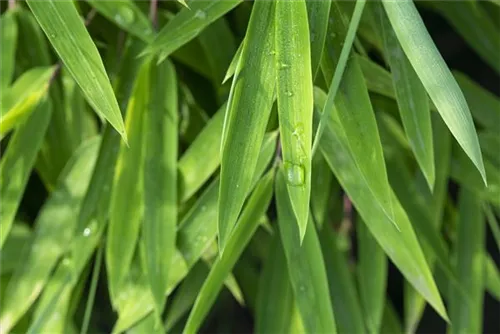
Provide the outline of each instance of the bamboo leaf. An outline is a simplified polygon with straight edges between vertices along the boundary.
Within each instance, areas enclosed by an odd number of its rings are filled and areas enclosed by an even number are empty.
[[[182,8],[179,13],[163,27],[152,42],[145,49],[142,54],[145,55],[159,54],[158,62],[161,62],[173,52],[197,36],[210,24],[231,10],[239,4],[242,0],[234,0],[220,1],[213,0],[209,1],[193,1],[189,3],[189,8]]]
[[[370,233],[365,222],[362,222],[359,216],[356,226],[358,250],[358,257],[357,278],[361,303],[364,313],[364,317],[367,329],[371,333],[379,333],[381,328],[382,319],[384,311],[386,286],[388,271],[388,263],[387,258],[382,249],[377,243],[375,239]]]
[[[121,289],[130,267],[138,238],[143,212],[143,181],[141,176],[143,171],[143,123],[145,110],[148,109],[150,85],[151,61],[147,61],[142,64],[135,82],[130,102],[127,109],[126,128],[129,134],[129,143],[121,142],[114,174],[109,213],[109,223],[105,255],[111,300],[115,307]]]
[[[498,300],[500,300],[500,274],[495,263],[489,254],[485,254],[485,271],[484,275],[485,283],[484,281],[485,286],[489,293],[493,296]]]
[[[106,219],[108,215],[113,179],[113,175],[118,155],[120,140],[119,135],[108,125],[104,130],[96,166],[93,172],[91,180],[80,210],[79,217],[79,225],[82,231],[90,219],[96,214],[96,210],[100,207],[102,209],[100,213]],[[126,110],[130,101],[129,98],[132,92],[134,83],[141,64],[137,57],[140,49],[144,46],[140,41],[134,39],[130,39],[128,44],[125,48],[122,63],[119,72],[119,78],[116,84],[116,95],[120,106],[122,110]]]
[[[461,294],[455,293],[453,288],[450,289],[450,318],[451,322],[450,333],[482,332],[482,313],[484,282],[483,274],[485,266],[483,253],[485,245],[485,226],[481,202],[474,193],[462,188],[460,192],[459,201],[459,210],[458,233],[455,248],[455,268],[461,284],[466,290],[468,298],[463,298]],[[462,315],[467,313],[467,317]]]
[[[307,230],[301,242],[299,227],[294,222],[296,218],[291,205],[286,185],[285,171],[280,167],[276,180],[276,193],[279,229],[288,267],[290,280],[299,311],[301,315],[305,330],[309,333],[337,333],[330,297],[326,272],[320,245],[314,224],[310,222],[307,226]]]
[[[226,105],[225,103],[214,115],[183,154],[178,163],[179,185],[179,198],[180,202],[184,202],[190,198],[209,178],[216,170],[220,164],[220,150],[221,136]],[[198,163],[201,161],[205,162],[202,164]]]
[[[311,62],[312,76],[314,80],[318,71],[323,51],[327,32],[331,1],[325,0],[306,0],[310,38]]]
[[[151,42],[155,36],[149,19],[139,8],[134,1],[130,0],[101,1],[97,0],[88,0],[89,4],[94,8],[102,15],[119,26],[122,29],[128,32],[146,42]]]
[[[433,42],[413,2],[409,0],[395,2],[387,0],[383,0],[383,5],[402,48],[423,84],[446,124],[460,145],[472,161],[481,174],[484,183],[487,185],[486,174],[476,133],[469,108],[463,94]]]
[[[265,259],[264,266],[259,281],[257,297],[255,332],[259,333],[284,333],[288,331],[290,325],[294,303],[293,294],[289,279],[286,261],[279,235],[275,235],[269,250],[267,259]]]
[[[217,234],[217,206],[219,187],[219,180],[216,179],[209,185],[191,209],[183,218],[179,224],[176,243],[177,243],[177,250],[172,261],[171,275],[169,275],[168,287],[165,294],[169,295],[172,292],[176,285],[185,277],[192,266],[200,259],[203,254],[213,243]],[[113,332],[122,332],[153,310],[154,304],[152,297],[144,287],[139,288],[135,287],[134,294],[130,295],[129,301],[131,302],[120,308],[119,318],[114,328]],[[265,136],[252,182],[251,190],[264,172],[272,159],[276,144],[276,133]],[[133,296],[141,296],[139,300]]]
[[[244,39],[240,44],[233,57],[227,69],[226,73],[222,82],[222,84],[226,83],[234,74],[236,70],[236,68],[240,59],[244,44]]]
[[[310,204],[312,217],[320,230],[322,226],[324,226],[328,218],[329,201],[332,193],[334,194],[339,193],[340,189],[338,182],[336,182],[330,169],[324,158],[321,154],[315,154],[312,159],[311,191],[311,202]]]
[[[144,221],[142,230],[146,246],[145,253],[148,275],[153,297],[155,298],[157,315],[161,317],[165,301],[164,293],[167,287],[170,264],[175,247],[175,239],[177,224],[177,153],[178,147],[177,80],[174,66],[169,60],[156,67],[151,67],[149,77],[149,94],[147,103],[148,109],[144,121],[144,144],[145,148],[144,169]]]
[[[322,121],[326,130],[327,119],[325,115],[330,115],[334,112],[338,113],[340,121],[351,151],[358,167],[369,186],[369,190],[374,194],[381,207],[386,210],[388,217],[393,217],[390,190],[383,153],[376,121],[368,93],[357,58],[351,57],[348,61],[340,84],[340,78],[335,78],[335,74],[338,70],[337,64],[340,64],[338,53],[338,45],[344,42],[344,37],[347,29],[342,21],[334,18],[343,15],[337,3],[333,3],[330,14],[333,19],[330,23],[328,33],[334,38],[326,40],[325,53],[321,66],[326,82],[332,80],[326,104],[317,105],[323,110],[316,136],[315,141],[320,140],[318,136]],[[337,95],[333,94],[334,84],[333,80],[339,80],[339,91]],[[358,1],[358,11],[363,9]],[[389,220],[396,226],[395,220]]]
[[[227,251],[223,253],[216,260],[197,298],[184,329],[183,333],[196,333],[200,327],[202,321],[218,294],[227,275],[250,240],[255,231],[258,226],[260,216],[265,213],[269,205],[272,196],[273,184],[274,170],[270,170],[258,183],[253,193],[250,197],[248,203],[241,216],[238,223],[227,244]]]
[[[29,248],[32,236],[31,228],[24,222],[19,221],[15,221],[12,225],[11,231],[7,237],[5,242],[1,249],[0,266],[0,274],[6,276],[17,268],[22,262],[19,261],[20,257],[22,259],[26,250]]]
[[[2,199],[2,203],[0,207],[0,249],[2,249],[9,233],[24,192],[32,169],[41,146],[48,126],[52,111],[50,100],[46,97],[35,106],[35,109],[25,122],[20,125],[14,133],[9,142],[7,149],[0,162],[0,196]]]
[[[0,18],[0,39],[2,42],[1,54],[2,64],[0,67],[0,89],[2,96],[11,82],[13,77],[15,66],[15,55],[17,44],[18,28],[15,16],[16,12],[13,10],[8,10],[2,14]]]
[[[9,332],[12,328],[35,301],[48,281],[50,275],[58,260],[68,249],[72,239],[72,233],[76,223],[76,213],[89,181],[96,157],[99,140],[95,138],[84,143],[74,154],[61,175],[60,182],[42,209],[35,223],[34,238],[25,262],[17,268],[12,279],[10,280],[7,292],[3,297],[4,303],[0,312],[0,324],[3,332]]]
[[[36,109],[42,97],[46,95],[49,85],[50,78],[54,73],[55,67],[38,67],[25,72],[13,85],[13,86],[1,95],[0,124],[0,138],[3,138],[6,134],[24,121],[32,111]]]
[[[355,37],[358,26],[366,1],[361,0],[356,2],[354,12],[347,29],[342,19],[342,13],[338,4],[334,3],[331,14],[335,19],[330,20],[327,29],[333,41],[326,44],[326,48],[327,56],[323,57],[325,63],[331,67],[323,70],[326,83],[331,82],[329,87],[328,98],[329,102],[326,106],[333,105],[335,99],[341,83]],[[322,118],[317,129],[312,151],[315,152],[321,139],[321,138],[330,108],[324,110]],[[341,45],[341,51],[339,55],[336,48]],[[322,68],[328,66],[322,64]]]
[[[278,110],[283,159],[288,191],[293,209],[299,226],[301,240],[303,239],[306,229],[308,220],[311,185],[311,157],[313,98],[310,44],[309,40],[307,10],[305,0],[299,1],[276,1],[276,57]]]
[[[324,255],[325,266],[329,285],[330,297],[335,316],[339,333],[361,333],[365,331],[360,301],[354,283],[354,279],[351,274],[346,257],[339,248],[339,236],[336,235],[331,227],[327,226],[322,230],[320,237],[321,248]]]
[[[400,113],[407,137],[419,165],[425,176],[430,189],[434,188],[435,175],[433,141],[430,109],[426,91],[401,47],[394,31],[381,4],[374,5],[375,15],[378,19],[378,23],[377,27],[383,37],[385,49],[391,70],[394,89],[395,90]]]
[[[392,219],[388,214],[379,204],[374,194],[369,190],[369,186],[363,177],[354,159],[338,117],[335,112],[329,121],[324,138],[320,146],[322,152],[330,167],[360,214],[373,236],[409,282],[419,291],[434,308],[443,319],[447,320],[446,311],[426,261],[412,227],[404,210],[393,193],[390,193],[394,211],[394,219],[399,228],[392,224],[387,224],[387,221]],[[326,99],[325,93],[315,89],[316,102],[321,107]]]
[[[222,135],[221,181],[219,193],[218,222],[219,250],[222,254],[226,242],[235,224],[249,190],[250,185],[258,158],[258,154],[272,106],[275,84],[274,33],[274,4],[268,1],[260,0],[255,3],[252,12],[241,57],[236,70],[227,107]]]
[[[28,5],[57,53],[82,90],[88,102],[97,113],[108,121],[118,131],[126,143],[127,136],[118,104],[115,97],[107,74],[97,49],[82,21],[73,2],[52,0],[42,2],[35,0],[28,0]]]

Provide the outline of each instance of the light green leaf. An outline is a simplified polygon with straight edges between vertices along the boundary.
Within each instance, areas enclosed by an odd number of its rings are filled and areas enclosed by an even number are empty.
[[[403,334],[403,328],[397,312],[389,301],[387,301],[384,310],[382,324],[380,329],[380,333]]]
[[[368,93],[357,58],[351,57],[347,62],[337,96],[333,95],[333,80],[341,80],[334,77],[340,62],[338,54],[339,45],[344,42],[347,30],[342,20],[335,19],[343,14],[335,1],[332,5],[330,14],[332,18],[329,25],[329,34],[334,37],[327,39],[321,66],[326,82],[332,81],[328,95],[327,102],[318,106],[323,110],[316,136],[319,134],[322,121],[325,129],[329,119],[324,116],[337,113],[351,151],[358,167],[369,186],[369,190],[373,193],[380,206],[387,212],[387,217],[393,217],[390,190],[383,153],[376,121]],[[391,219],[392,224],[397,225],[395,221]],[[314,141],[320,140],[317,136]],[[360,11],[363,7],[357,7]]]
[[[126,143],[127,136],[118,104],[115,97],[107,74],[97,49],[85,27],[83,22],[79,15],[74,3],[70,1],[49,0],[41,2],[36,0],[28,0],[28,5],[54,48],[64,64],[82,90],[88,102],[96,112],[107,120],[118,131]]]
[[[143,182],[142,178],[143,166],[143,124],[144,116],[149,105],[151,62],[146,60],[142,65],[139,71],[127,109],[126,122],[126,129],[129,135],[129,143],[121,142],[115,168],[109,212],[109,225],[108,229],[105,255],[110,295],[114,307],[130,267],[138,238],[143,214]]]
[[[216,170],[220,164],[220,146],[223,123],[226,106],[224,103],[214,115],[183,154],[178,163],[179,185],[179,201],[184,202],[190,198],[209,178]],[[203,164],[199,163],[203,160]]]
[[[432,40],[412,0],[404,0],[396,2],[388,0],[383,0],[384,7],[401,46],[443,119],[458,142],[479,171],[486,185],[487,181],[479,144],[469,108],[463,94]]]
[[[327,32],[329,13],[330,13],[331,1],[327,0],[306,0],[310,39],[311,61],[312,77],[315,78],[318,71],[324,47]]]
[[[291,320],[294,303],[293,292],[290,283],[286,261],[279,235],[274,235],[267,257],[264,261],[264,265],[259,280],[257,299],[257,304],[255,314],[255,332],[272,334],[279,333],[286,333],[289,328]]]
[[[102,15],[114,23],[119,27],[146,42],[151,42],[154,37],[154,32],[150,21],[147,16],[143,13],[134,1],[130,0],[98,1],[100,0],[88,0],[89,4],[94,8]]]
[[[279,168],[276,183],[276,194],[279,230],[288,266],[290,280],[299,311],[301,315],[305,330],[309,333],[337,333],[330,296],[326,271],[321,248],[315,228],[314,223],[309,222],[305,236],[301,242],[300,233],[287,191],[284,168]]]
[[[369,333],[380,333],[381,324],[384,310],[386,286],[388,271],[388,263],[387,258],[382,249],[377,243],[375,239],[370,233],[365,222],[361,221],[361,217],[359,217],[356,225],[358,252],[358,258],[357,277],[360,299],[364,314],[365,323]]]
[[[355,37],[358,26],[366,1],[367,0],[361,0],[356,2],[353,14],[348,29],[343,21],[343,15],[338,3],[335,2],[331,10],[331,17],[328,21],[327,31],[332,38],[327,40],[325,55],[321,60],[325,63],[321,65],[325,81],[330,82],[328,94],[328,109],[325,109],[316,132],[313,147],[313,153],[315,152],[321,139],[325,124],[327,122],[329,113],[331,109],[329,106],[334,104],[335,99],[341,83]],[[338,48],[342,48],[339,55]],[[346,117],[346,121],[350,120]]]
[[[108,206],[110,201],[114,170],[118,156],[120,141],[119,135],[113,130],[111,126],[107,125],[104,130],[98,157],[89,186],[82,204],[79,215],[79,226],[84,227],[100,206],[101,210],[100,215],[104,215],[104,219],[107,219],[109,209]],[[139,51],[143,47],[143,43],[134,39],[129,39],[124,51],[123,59],[115,89],[118,102],[122,110],[126,110],[130,101],[129,98],[132,92],[134,83],[142,61],[137,58]]]
[[[19,78],[16,81],[6,92],[2,92],[0,99],[1,104],[0,115],[0,138],[3,138],[6,134],[24,121],[32,111],[36,109],[42,97],[46,95],[49,85],[50,78],[54,73],[55,67],[37,67],[26,72]]]
[[[144,167],[144,220],[142,231],[145,243],[145,255],[149,280],[153,296],[155,298],[157,315],[161,317],[165,301],[164,293],[167,287],[170,264],[175,247],[175,239],[177,224],[177,159],[178,143],[177,80],[174,66],[170,61],[166,61],[157,66],[150,68],[149,80],[148,109],[144,118],[144,144],[145,148]]]
[[[233,57],[227,69],[226,73],[222,82],[222,84],[226,83],[234,74],[242,53],[243,48],[244,44],[244,39],[240,44]]]
[[[2,63],[0,67],[0,93],[2,96],[9,85],[10,85],[13,77],[15,66],[15,55],[17,44],[18,32],[18,28],[15,16],[16,14],[15,10],[9,9],[2,14],[0,18],[0,40],[2,41],[1,56]]]
[[[241,3],[241,0],[231,0],[223,1],[212,0],[208,1],[194,1],[190,2],[190,8],[182,8],[179,13],[163,27],[152,42],[145,49],[142,54],[159,54],[158,62],[161,62],[173,52],[200,34],[206,27]]]
[[[30,174],[43,141],[48,126],[52,111],[50,100],[45,97],[35,107],[35,109],[25,122],[20,125],[14,133],[0,162],[0,195],[1,199],[0,212],[0,249],[3,248],[4,243],[8,236],[27,184]]]
[[[242,53],[233,80],[225,117],[222,138],[221,182],[219,191],[218,224],[219,248],[223,254],[224,246],[235,224],[249,190],[272,105],[275,88],[274,25],[274,3],[266,0],[259,0],[254,3]]]
[[[395,33],[391,26],[386,14],[381,4],[375,4],[373,8],[377,19],[377,27],[382,35],[389,65],[391,69],[393,85],[395,90],[400,114],[409,143],[414,153],[418,163],[425,176],[430,189],[434,188],[435,175],[433,141],[430,109],[426,91],[420,80],[400,45]]]
[[[297,1],[279,0],[276,4],[276,41],[277,95],[281,145],[288,191],[293,209],[296,216],[300,232],[300,239],[303,239],[306,229],[308,220],[311,185],[311,155],[312,133],[313,99],[310,44],[309,40],[307,10],[305,0]]]
[[[325,226],[320,236],[319,236],[325,264],[329,286],[330,296],[332,303],[333,311],[336,317],[336,321],[339,333],[363,333],[365,329],[363,321],[363,316],[360,302],[355,285],[355,281],[350,271],[348,260],[345,255],[339,248],[339,238],[330,226]]]
[[[265,213],[271,200],[273,187],[274,170],[271,170],[259,181],[244,210],[233,233],[231,235],[226,246],[228,250],[220,255],[216,260],[197,298],[184,329],[183,333],[196,333],[200,327],[203,320],[216,298],[221,288],[226,277],[236,262],[258,226],[260,216]]]
[[[395,225],[386,223],[392,219],[385,210],[381,207],[374,194],[370,191],[367,183],[354,159],[341,124],[336,113],[333,113],[320,146],[322,152],[335,175],[360,214],[372,234],[380,245],[406,278],[426,299],[434,308],[442,318],[447,319],[446,311],[422,251],[406,213],[393,193],[391,191],[391,200],[394,211],[394,219],[400,228],[398,230]],[[315,89],[316,102],[321,107],[326,99],[325,93]]]
[[[186,276],[189,269],[200,259],[203,254],[213,243],[217,234],[217,206],[219,187],[219,181],[217,178],[209,185],[191,209],[183,218],[179,225],[176,243],[178,249],[175,254],[172,262],[171,275],[169,275],[169,280],[166,295],[170,294],[178,283]],[[130,295],[129,301],[126,305],[120,308],[119,318],[114,328],[113,332],[120,332],[125,330],[153,310],[154,302],[151,295],[145,287],[136,287],[133,294]],[[276,144],[276,133],[265,136],[252,182],[251,189],[260,178],[272,159]],[[140,296],[139,300],[133,296]]]
[[[4,302],[0,315],[0,323],[2,330],[7,333],[35,301],[48,281],[51,273],[60,257],[69,250],[76,221],[77,212],[90,178],[97,154],[99,139],[95,138],[85,142],[74,154],[63,171],[59,183],[42,209],[35,223],[35,230],[29,253],[23,265],[18,267],[9,283],[6,294],[3,296]]]
[[[481,202],[475,194],[462,187],[459,197],[459,208],[458,233],[455,248],[455,268],[461,284],[466,290],[468,299],[456,292],[454,288],[450,287],[450,318],[451,322],[450,333],[482,333],[483,310],[484,280],[483,274],[485,267],[485,257],[483,256],[485,245],[485,225]]]

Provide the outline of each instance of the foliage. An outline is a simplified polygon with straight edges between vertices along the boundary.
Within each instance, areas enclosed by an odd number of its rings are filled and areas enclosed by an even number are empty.
[[[420,15],[423,9],[446,20],[499,79],[500,27],[494,16],[500,12],[498,1],[454,2],[295,0],[87,1],[51,0],[1,1],[0,159],[0,294],[0,333],[199,332],[240,332],[375,333],[416,332],[427,303],[452,333],[481,333],[485,293],[500,301],[500,274],[494,259],[500,248],[500,98],[464,73],[450,70]],[[394,304],[392,293],[385,293],[392,278],[391,262],[404,280],[402,305]],[[239,322],[245,308],[252,316],[253,325]],[[486,247],[490,233],[497,246]]]

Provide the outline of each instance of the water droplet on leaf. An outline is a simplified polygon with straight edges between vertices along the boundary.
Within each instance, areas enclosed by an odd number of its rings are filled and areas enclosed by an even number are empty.
[[[288,162],[285,162],[284,166],[287,183],[292,186],[300,186],[304,185],[305,181],[305,170],[303,166],[301,165]]]
[[[195,17],[201,19],[206,19],[206,15],[207,16],[205,12],[201,10],[197,10],[195,14]]]
[[[129,8],[125,6],[119,7],[118,11],[115,15],[115,19],[118,23],[125,24],[129,24],[133,23],[135,15],[132,9]]]

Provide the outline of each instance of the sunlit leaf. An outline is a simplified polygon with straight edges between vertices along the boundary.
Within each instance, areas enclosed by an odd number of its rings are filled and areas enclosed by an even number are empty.
[[[97,49],[84,25],[73,2],[67,1],[50,0],[41,2],[36,0],[28,0],[28,5],[54,48],[64,64],[82,90],[88,102],[98,114],[107,119],[110,123],[120,134],[126,142],[127,136],[121,114],[107,74]]]

